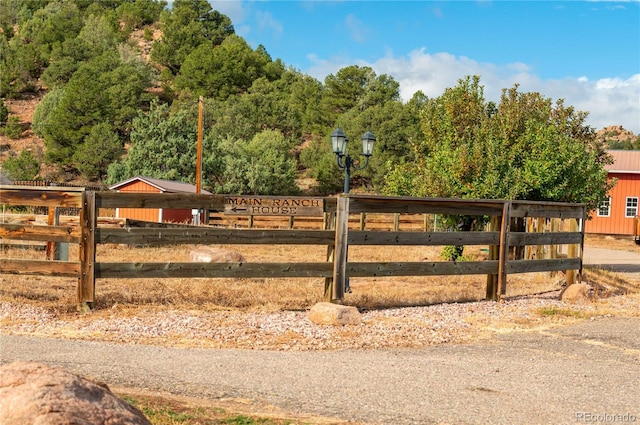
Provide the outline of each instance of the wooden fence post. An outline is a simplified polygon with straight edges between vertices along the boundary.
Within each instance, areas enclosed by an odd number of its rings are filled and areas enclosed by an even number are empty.
[[[489,274],[487,276],[486,299],[494,300],[494,301],[498,299],[498,285],[497,287],[498,278],[497,280],[498,274]],[[491,232],[500,231],[501,227],[501,216],[492,216],[491,218],[489,230]],[[488,260],[499,260],[499,245],[489,245],[489,253]]]
[[[584,248],[585,238],[585,231],[587,216],[587,207],[583,205],[582,217],[580,223],[581,240],[580,243],[580,251],[579,256],[581,260],[580,263],[580,268],[578,274],[578,279],[579,283],[582,283],[583,275]]]
[[[576,283],[576,270],[566,270],[565,274],[566,280],[566,285],[569,286]],[[577,244],[569,244],[567,252],[567,258],[576,258],[579,245]],[[577,232],[578,228],[577,219],[569,219],[569,232]]]
[[[95,268],[96,252],[95,233],[97,222],[95,195],[95,191],[84,191],[82,194],[82,207],[80,213],[80,218],[81,234],[79,252],[81,273],[78,283],[78,310],[85,311],[92,308],[95,296]]]
[[[498,280],[497,285],[498,293],[497,297],[500,298],[500,296],[506,294],[507,276],[507,268],[510,234],[511,210],[512,205],[511,202],[505,202],[503,208],[500,235],[500,244],[498,264]]]
[[[544,259],[544,245],[537,245],[536,248],[535,252],[535,256],[536,260],[540,260]],[[544,233],[545,229],[545,218],[537,218],[537,229],[536,229],[538,233]]]
[[[323,299],[327,302],[331,302],[333,293],[333,277],[325,277],[324,294]],[[335,218],[336,216],[334,212],[329,213],[325,213],[323,221],[323,230],[335,230]],[[335,245],[327,245],[327,262],[334,262]]]
[[[342,195],[338,197],[337,203],[336,224],[335,240],[334,244],[335,248],[334,263],[332,301],[342,301],[344,297],[347,276],[346,275],[348,246],[348,231],[349,209],[349,196]]]
[[[48,241],[46,247],[46,256],[47,260],[54,260],[59,259],[58,256],[60,245],[60,243]],[[48,226],[59,226],[60,211],[59,207],[48,207]]]

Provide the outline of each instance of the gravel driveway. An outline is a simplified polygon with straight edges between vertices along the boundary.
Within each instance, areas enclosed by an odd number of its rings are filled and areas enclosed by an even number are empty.
[[[628,418],[640,423],[640,318],[602,318],[549,330],[502,334],[490,340],[466,344],[440,345],[418,349],[350,350],[301,352],[185,349],[0,335],[0,362],[35,361],[62,366],[74,372],[95,377],[112,385],[167,391],[176,394],[213,398],[228,397],[248,398],[272,404],[290,411],[376,424],[570,424],[591,422],[595,419]]]

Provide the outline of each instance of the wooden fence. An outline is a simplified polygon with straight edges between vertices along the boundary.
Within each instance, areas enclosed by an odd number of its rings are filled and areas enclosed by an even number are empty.
[[[99,225],[98,212],[102,209],[127,208],[186,208],[225,213],[224,195],[212,195],[102,192],[72,190],[63,187],[31,188],[0,185],[0,202],[3,208],[17,206],[80,207],[79,225],[64,225],[0,224],[0,240],[39,241],[50,243],[79,243],[79,261],[0,259],[0,273],[78,277],[78,302],[81,307],[91,307],[95,299],[95,281],[104,278],[220,278],[325,277],[325,299],[338,302],[344,298],[347,277],[459,275],[487,275],[486,298],[497,300],[506,292],[508,274],[550,271],[567,271],[567,283],[572,283],[581,272],[586,207],[580,204],[493,200],[472,200],[344,195],[337,198],[322,198],[323,229],[314,230],[222,228],[212,226],[146,227],[108,227]],[[322,245],[327,247],[327,262],[249,263],[202,263],[184,262],[158,263],[96,262],[96,245],[109,243],[134,245],[219,244]],[[489,247],[489,258],[485,261],[393,262],[348,262],[349,245],[402,246],[480,245]],[[363,226],[349,227],[350,217],[363,217],[367,214],[428,214],[486,216],[491,218],[488,230],[467,232],[431,231],[368,230]],[[569,245],[567,257],[544,259],[539,256],[510,255],[511,252],[546,245]],[[570,231],[551,231],[541,224],[534,233],[524,221],[542,223],[551,218],[569,219]]]

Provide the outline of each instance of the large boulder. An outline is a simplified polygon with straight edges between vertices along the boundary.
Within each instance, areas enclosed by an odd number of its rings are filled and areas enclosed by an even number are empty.
[[[37,363],[16,362],[0,366],[0,423],[6,425],[151,425],[150,421],[139,411],[113,394],[106,385],[94,382],[59,368]]]
[[[314,305],[310,310],[308,314],[309,319],[316,324],[327,325],[359,325],[361,322],[361,315],[356,307],[350,306],[346,306],[325,302],[321,302]]]
[[[241,254],[235,251],[226,249],[206,246],[200,246],[191,250],[189,254],[189,262],[232,262],[243,263],[247,261]]]
[[[590,286],[586,284],[582,283],[576,283],[568,286],[563,290],[560,296],[561,301],[572,304],[588,304],[592,301],[589,295]]]

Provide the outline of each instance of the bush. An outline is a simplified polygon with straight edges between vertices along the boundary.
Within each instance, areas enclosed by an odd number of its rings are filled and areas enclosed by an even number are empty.
[[[17,139],[21,137],[23,129],[18,116],[10,116],[7,120],[7,122],[2,131],[4,135],[11,139]]]
[[[20,181],[33,180],[38,175],[40,166],[39,163],[30,150],[24,150],[17,156],[13,156],[7,159],[2,165],[3,171],[7,172],[12,180]]]
[[[5,106],[4,102],[1,98],[0,101],[0,126],[4,124],[8,118],[9,112],[8,108]]]

